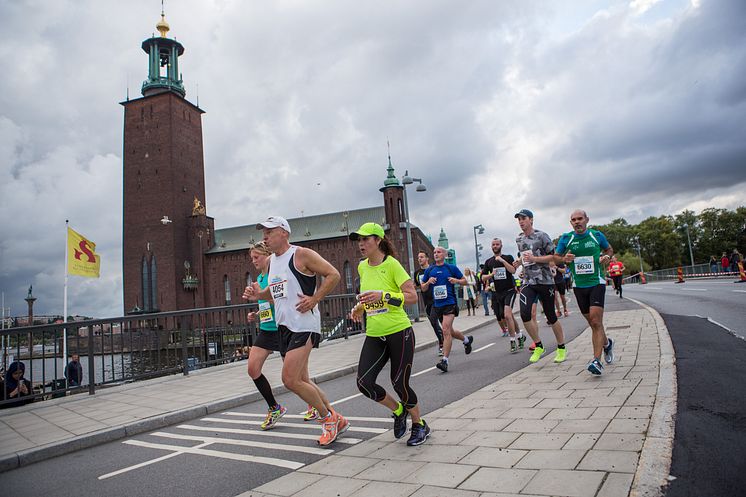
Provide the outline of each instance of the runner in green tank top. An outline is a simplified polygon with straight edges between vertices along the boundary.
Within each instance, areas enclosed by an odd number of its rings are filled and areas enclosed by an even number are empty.
[[[606,283],[602,266],[608,263],[614,251],[601,231],[586,228],[589,220],[585,210],[575,210],[569,218],[573,231],[562,235],[557,245],[555,256],[555,264],[567,263],[570,267],[574,278],[574,293],[581,312],[591,327],[594,353],[594,357],[587,366],[588,371],[595,375],[602,375],[604,367],[600,360],[603,353],[606,364],[613,362],[613,341],[606,336],[603,324],[603,317]]]

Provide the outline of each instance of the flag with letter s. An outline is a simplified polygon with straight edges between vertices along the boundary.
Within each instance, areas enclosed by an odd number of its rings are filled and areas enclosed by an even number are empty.
[[[100,256],[95,253],[95,244],[80,234],[68,227],[68,274],[89,277],[98,278],[100,271]]]

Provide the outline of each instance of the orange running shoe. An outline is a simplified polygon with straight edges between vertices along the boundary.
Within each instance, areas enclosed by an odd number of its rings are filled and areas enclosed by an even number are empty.
[[[322,427],[322,434],[317,443],[322,446],[326,446],[334,442],[338,435],[338,426],[339,422],[338,415],[332,411],[329,411],[328,415],[324,418],[320,418],[319,421]]]

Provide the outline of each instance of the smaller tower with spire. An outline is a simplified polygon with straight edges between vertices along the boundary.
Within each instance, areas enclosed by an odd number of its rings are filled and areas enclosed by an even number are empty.
[[[447,251],[446,261],[444,262],[451,264],[456,265],[456,254],[454,249],[449,248],[449,242],[445,232],[441,226],[438,242],[438,246],[446,249]]]

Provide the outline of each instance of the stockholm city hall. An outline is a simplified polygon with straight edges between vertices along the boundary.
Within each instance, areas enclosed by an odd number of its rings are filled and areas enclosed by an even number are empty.
[[[257,272],[250,261],[248,246],[262,238],[254,225],[268,213],[260,214],[251,224],[215,230],[213,218],[207,215],[205,192],[201,108],[188,101],[179,70],[179,58],[185,51],[183,44],[167,36],[170,28],[163,15],[155,27],[160,34],[147,39],[141,45],[148,58],[148,76],[142,86],[142,97],[121,102],[124,109],[123,174],[123,259],[124,313],[168,311],[243,303],[240,297],[246,284],[256,278]],[[395,246],[404,267],[408,266],[403,186],[396,177],[389,157],[387,176],[382,187],[383,205],[340,212],[288,219],[292,230],[291,243],[314,249],[339,270],[342,279],[333,293],[352,293],[358,286],[357,264],[360,258],[357,245],[347,239],[348,232],[365,222],[372,221],[382,224]],[[413,253],[423,250],[432,253],[433,245],[418,227],[412,226]],[[441,231],[441,243],[446,235]]]

